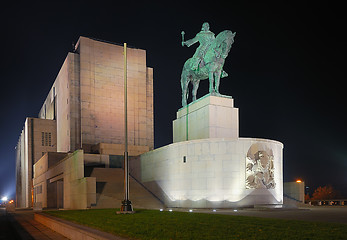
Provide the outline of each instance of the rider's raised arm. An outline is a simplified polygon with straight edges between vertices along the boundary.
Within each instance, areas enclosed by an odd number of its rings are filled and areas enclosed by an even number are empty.
[[[192,39],[185,41],[184,43],[189,47],[199,41],[197,36]]]

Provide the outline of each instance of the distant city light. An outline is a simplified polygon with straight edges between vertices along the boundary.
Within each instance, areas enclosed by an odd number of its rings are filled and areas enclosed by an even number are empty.
[[[169,209],[169,212],[172,212],[172,209]]]
[[[191,209],[189,209],[189,212],[193,212],[193,210]]]
[[[236,212],[239,210],[235,209],[232,211]]]
[[[160,209],[161,213],[163,210],[164,209]]]
[[[300,180],[295,181],[298,183],[299,183],[303,182]]]
[[[216,209],[213,209],[213,212],[216,212]]]
[[[14,203],[14,200],[10,200],[9,203],[10,204]]]

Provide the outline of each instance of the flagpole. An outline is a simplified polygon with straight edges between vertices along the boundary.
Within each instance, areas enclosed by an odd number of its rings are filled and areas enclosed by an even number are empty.
[[[121,213],[129,213],[133,212],[133,208],[132,207],[131,202],[129,199],[129,177],[128,146],[128,140],[127,109],[127,45],[128,44],[124,43],[124,117],[125,141],[124,162],[124,199],[122,202],[121,209]]]

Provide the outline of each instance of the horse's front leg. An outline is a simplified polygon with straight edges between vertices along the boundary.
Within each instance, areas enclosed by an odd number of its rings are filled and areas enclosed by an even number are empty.
[[[219,87],[220,83],[221,71],[218,71],[214,73],[214,77],[215,83],[214,89],[216,93],[219,93]]]
[[[199,86],[200,80],[197,80],[193,82],[192,97],[192,101],[195,101],[196,100],[197,92]]]
[[[182,89],[182,107],[183,107],[187,105],[188,94],[189,94],[188,88],[188,84],[186,83]]]
[[[213,87],[214,79],[214,74],[211,70],[209,73],[209,93],[213,93],[214,91],[214,85]]]

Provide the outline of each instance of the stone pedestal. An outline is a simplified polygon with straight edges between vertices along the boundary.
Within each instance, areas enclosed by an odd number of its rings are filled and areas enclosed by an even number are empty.
[[[226,96],[213,96],[209,94],[180,109],[177,113],[177,119],[173,121],[173,143],[178,142],[198,139],[215,138],[227,138],[238,139],[239,135],[239,131],[238,108],[234,108],[233,100],[232,97]]]

